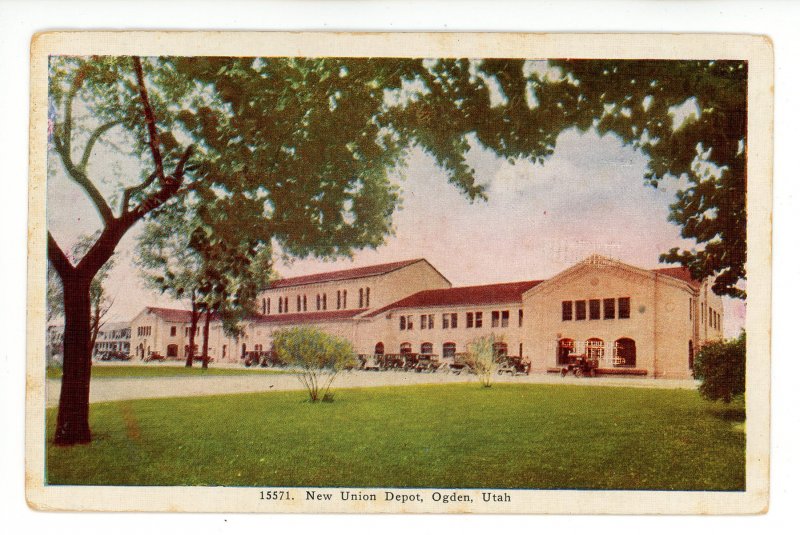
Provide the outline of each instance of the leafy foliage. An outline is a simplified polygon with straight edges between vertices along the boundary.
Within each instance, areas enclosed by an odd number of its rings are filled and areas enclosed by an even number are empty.
[[[467,361],[477,375],[482,385],[487,388],[492,386],[493,377],[497,371],[498,366],[497,361],[496,344],[499,340],[493,333],[492,335],[479,337],[467,344]]]
[[[711,342],[703,346],[695,357],[694,364],[694,376],[702,381],[698,391],[705,398],[712,401],[721,400],[729,404],[734,397],[743,395],[745,391],[746,363],[746,336],[743,330],[739,337],[732,340]]]
[[[675,203],[671,205],[670,220],[681,227],[681,236],[695,241],[698,247],[688,250],[672,249],[661,256],[661,261],[686,265],[698,280],[712,276],[714,293],[745,298],[742,283],[746,277],[746,245],[747,63],[742,61],[616,61],[570,60],[553,62],[562,72],[554,80],[540,79],[535,88],[537,95],[541,85],[557,87],[565,126],[571,124],[583,130],[595,128],[602,134],[611,132],[649,157],[648,171],[644,177],[645,182],[655,187],[665,178],[680,178],[680,186]]]
[[[298,377],[308,392],[311,402],[332,400],[329,391],[332,383],[338,373],[356,365],[356,355],[350,341],[329,334],[311,327],[297,327],[273,332],[273,347],[280,360],[299,368]]]

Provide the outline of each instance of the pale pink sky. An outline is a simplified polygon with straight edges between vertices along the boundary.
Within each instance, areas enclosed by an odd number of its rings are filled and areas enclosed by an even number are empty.
[[[548,278],[595,252],[644,268],[659,267],[658,255],[674,246],[692,246],[679,236],[679,228],[667,221],[668,206],[674,199],[675,181],[664,183],[660,189],[643,186],[646,157],[621,144],[616,137],[569,131],[559,137],[555,152],[542,166],[525,163],[511,165],[477,149],[470,152],[470,163],[476,168],[478,181],[488,185],[488,200],[471,203],[451,185],[429,156],[413,150],[402,175],[393,177],[402,188],[402,208],[394,216],[394,232],[378,250],[357,251],[352,258],[329,263],[308,259],[276,266],[281,276],[292,276],[420,257],[426,258],[455,285],[464,285]],[[62,245],[98,228],[99,218],[81,192],[63,176],[56,164],[50,177],[48,193],[48,225]],[[129,320],[145,306],[185,306],[144,288],[131,261],[131,251],[139,226],[130,231],[117,248],[118,263],[108,279],[109,292],[115,296],[113,319]],[[744,325],[744,302],[725,299],[725,334],[734,337]],[[101,167],[129,170],[125,162],[116,161],[112,152],[97,150],[95,167],[89,172],[102,173]],[[107,183],[103,192],[110,196],[116,187]]]

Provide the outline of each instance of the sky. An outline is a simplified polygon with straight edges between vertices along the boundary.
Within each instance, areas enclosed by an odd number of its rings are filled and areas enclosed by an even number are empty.
[[[593,130],[583,133],[570,129],[559,136],[554,154],[542,165],[519,161],[514,166],[477,147],[469,151],[468,162],[475,168],[478,181],[486,185],[488,200],[471,202],[453,186],[431,158],[419,150],[411,150],[406,167],[391,178],[401,188],[402,206],[393,216],[393,232],[381,247],[355,252],[352,258],[333,262],[308,259],[276,263],[278,274],[287,277],[421,257],[425,258],[456,286],[549,278],[595,252],[647,269],[659,267],[658,256],[672,247],[692,247],[692,242],[680,238],[679,227],[666,220],[678,185],[676,180],[664,180],[658,189],[643,185],[647,157],[620,142],[612,133],[601,137]],[[81,190],[67,179],[56,158],[51,158],[47,204],[48,226],[62,247],[100,228],[100,218]],[[105,286],[114,300],[108,321],[130,321],[144,306],[187,307],[187,303],[176,302],[145,287],[132,260],[132,251],[142,223],[130,230],[117,247],[116,263]],[[108,147],[97,147],[89,176],[139,176]],[[744,325],[745,304],[741,301],[725,298],[725,336],[735,336]],[[112,180],[102,182],[101,191],[111,200],[120,184]]]

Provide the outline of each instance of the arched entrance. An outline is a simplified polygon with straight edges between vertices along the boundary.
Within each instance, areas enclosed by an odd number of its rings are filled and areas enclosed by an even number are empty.
[[[383,355],[384,353],[384,346],[383,342],[379,342],[375,345],[374,354],[379,355]]]
[[[171,344],[167,346],[167,356],[170,357],[178,357],[178,345],[176,344]]]
[[[614,366],[623,367],[634,367],[636,364],[636,346],[635,341],[629,338],[620,338],[615,342],[614,349]]]
[[[421,353],[424,354],[428,355],[433,353],[433,344],[429,342],[426,342],[421,344]]]
[[[456,352],[456,344],[452,342],[447,342],[443,344],[443,352],[442,350],[443,357],[454,357]]]
[[[412,348],[411,343],[407,342],[405,342],[400,344],[400,354],[404,355],[412,353]]]

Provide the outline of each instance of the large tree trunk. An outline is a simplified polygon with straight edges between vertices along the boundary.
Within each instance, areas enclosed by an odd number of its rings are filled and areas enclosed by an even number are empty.
[[[66,445],[91,442],[91,436],[88,419],[90,377],[91,373],[90,318],[91,311],[89,290],[90,280],[76,276],[63,279],[64,295],[64,308],[65,322],[63,372],[55,436],[55,444]]]
[[[207,309],[205,313],[205,322],[203,330],[203,345],[202,354],[203,358],[202,363],[202,368],[207,370],[208,366],[209,328],[211,312]]]
[[[195,334],[197,330],[197,325],[199,321],[199,314],[197,310],[198,307],[194,297],[194,293],[193,292],[192,300],[191,325],[189,333],[189,350],[185,366],[188,367],[193,367],[195,340]]]

